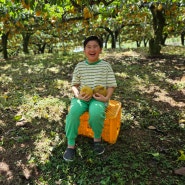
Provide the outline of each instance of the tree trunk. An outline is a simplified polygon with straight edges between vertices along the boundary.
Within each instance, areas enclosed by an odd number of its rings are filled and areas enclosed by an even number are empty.
[[[184,40],[185,32],[184,30],[181,34],[181,43],[183,47],[184,45]]]
[[[31,34],[29,33],[22,33],[23,41],[23,51],[25,54],[29,54],[29,51],[28,47],[29,41]]]
[[[111,36],[111,48],[114,49],[116,48],[116,43],[119,33],[120,29],[115,31],[110,30],[108,27],[99,27],[105,29],[108,33],[109,36]]]
[[[144,47],[146,47],[148,42],[148,39],[143,39]]]
[[[161,45],[165,46],[165,42],[167,38],[168,35],[169,34],[165,33],[162,38],[161,43]]]
[[[116,41],[115,36],[113,32],[110,33],[111,37],[111,48],[114,49],[116,48]]]
[[[152,37],[149,41],[149,52],[151,56],[156,56],[160,55],[161,46],[160,46],[158,42],[155,42],[157,41],[153,38]]]
[[[37,44],[39,53],[40,53],[44,54],[44,50],[45,50],[46,43],[43,43],[43,45],[41,44]]]
[[[107,45],[109,38],[109,36],[111,35],[107,34],[105,40],[105,47],[107,50]]]
[[[5,34],[4,32],[1,37],[2,39],[2,44],[3,50],[2,48],[3,52],[3,55],[4,59],[8,59],[8,55],[7,46],[8,41],[7,43],[8,39],[9,31]]]
[[[142,46],[141,45],[141,41],[136,41],[137,48],[138,47]]]
[[[48,53],[53,53],[53,46],[51,45],[52,46],[49,45]]]
[[[154,37],[150,39],[149,44],[149,51],[151,56],[156,56],[160,55],[161,47],[160,45],[163,37],[162,36],[163,32],[163,28],[165,24],[165,18],[162,11],[157,10],[156,11],[155,6],[151,6],[150,9],[152,13],[153,19],[153,23]]]

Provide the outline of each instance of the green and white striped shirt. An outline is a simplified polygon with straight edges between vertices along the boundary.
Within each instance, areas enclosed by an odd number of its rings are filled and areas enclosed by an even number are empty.
[[[111,66],[108,62],[101,60],[97,61],[97,62],[90,64],[86,61],[83,61],[77,64],[74,70],[73,75],[72,81],[72,85],[80,85],[80,87],[86,86],[85,85],[90,87],[93,88],[98,85],[101,85],[107,88],[108,87],[117,87],[117,85],[114,73]]]

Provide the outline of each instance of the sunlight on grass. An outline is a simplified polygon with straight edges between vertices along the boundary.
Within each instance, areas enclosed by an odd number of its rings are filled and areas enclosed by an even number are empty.
[[[140,53],[137,52],[132,50],[131,48],[131,50],[123,52],[124,57],[125,56],[138,57],[140,56]]]
[[[164,48],[163,46],[161,52],[167,54],[172,54],[175,55],[173,54],[181,55],[185,56],[185,51],[184,46],[175,46],[177,47],[171,46],[165,46]]]
[[[169,93],[165,90],[160,89],[160,91],[156,92],[154,92],[154,93],[156,97],[153,99],[156,101],[160,101],[165,102],[169,104],[173,107],[177,106],[179,103],[180,102],[176,102],[173,98],[169,96]]]
[[[46,133],[46,131],[42,130],[41,131],[41,132],[34,136],[35,138],[35,143],[34,141],[35,146],[36,146],[34,151],[33,154],[39,161],[40,164],[44,164],[48,162],[49,156],[50,156],[53,149],[53,147],[51,145],[53,138],[50,137],[50,139]]]
[[[178,82],[174,84],[173,87],[174,90],[181,90],[185,89],[185,82]]]
[[[126,73],[122,72],[123,73],[115,73],[115,75],[123,78],[124,79],[129,77],[130,76]]]
[[[65,80],[56,79],[55,81],[54,79],[54,86],[58,89],[62,89],[66,88],[66,90],[70,91],[71,89],[71,87],[69,81]]]
[[[134,75],[133,78],[135,81],[137,86],[138,85],[139,86],[140,85],[144,85],[145,86],[149,84],[150,83],[149,78],[149,77],[146,73],[145,75],[141,77],[140,75]]]
[[[0,70],[8,70],[12,67],[11,64],[7,64],[4,66],[0,66]]]
[[[12,81],[12,77],[9,76],[5,74],[1,74],[0,78],[0,82],[5,83],[13,82]]]
[[[159,71],[153,71],[152,74],[159,79],[162,79],[166,78],[166,74],[165,73],[158,70]]]
[[[19,111],[18,111],[17,115],[22,115],[22,119],[24,119],[29,122],[31,122],[33,118],[40,118],[38,119],[44,118],[48,120],[49,122],[54,121],[59,121],[61,118],[62,113],[64,108],[65,108],[65,103],[59,99],[54,97],[50,96],[43,98],[42,98],[37,95],[32,96],[28,95],[24,95],[22,98],[22,103],[18,108]]]
[[[133,121],[134,119],[134,115],[131,114],[133,113],[129,113],[124,110],[122,110],[122,121],[124,122],[129,121]]]
[[[51,67],[46,70],[53,72],[54,73],[59,73],[60,71],[60,67],[58,66],[54,66],[56,67]]]

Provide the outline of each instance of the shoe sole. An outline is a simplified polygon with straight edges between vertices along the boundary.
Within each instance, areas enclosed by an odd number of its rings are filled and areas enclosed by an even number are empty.
[[[96,154],[99,155],[103,154],[105,152],[105,148],[102,152],[98,153],[95,151]]]
[[[66,159],[64,156],[63,159],[67,162],[71,162],[75,161],[71,159],[70,161],[70,159]]]

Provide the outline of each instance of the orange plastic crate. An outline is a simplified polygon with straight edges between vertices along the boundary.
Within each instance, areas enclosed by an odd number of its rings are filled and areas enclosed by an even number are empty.
[[[102,139],[112,144],[114,144],[117,140],[118,135],[120,130],[121,120],[121,103],[118,101],[114,100],[110,100],[106,112],[106,118],[104,122],[104,127],[102,133]],[[88,123],[89,116],[88,112],[85,112],[80,118],[80,125],[78,130],[78,134],[93,138],[94,136],[94,134],[91,128]]]

